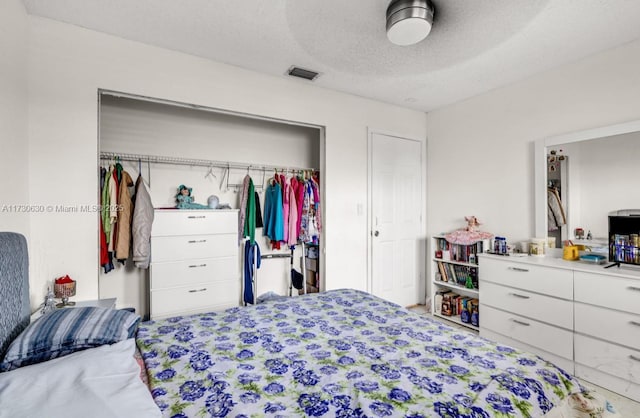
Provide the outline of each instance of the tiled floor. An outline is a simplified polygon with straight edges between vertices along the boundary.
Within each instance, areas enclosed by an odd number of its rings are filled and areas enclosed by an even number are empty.
[[[640,403],[607,390],[589,382],[581,381],[584,386],[588,388],[593,389],[605,396],[606,398],[623,417],[628,418],[640,418]],[[410,311],[427,315],[431,315],[430,314],[424,305],[417,305],[409,308]],[[458,324],[439,318],[433,318],[451,326],[473,332],[475,331]]]

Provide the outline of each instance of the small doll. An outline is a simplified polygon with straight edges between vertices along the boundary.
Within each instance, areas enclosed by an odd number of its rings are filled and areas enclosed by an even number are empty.
[[[193,198],[191,195],[192,188],[190,188],[184,185],[180,185],[178,188],[178,192],[175,196],[177,203],[175,208],[182,209],[209,209],[209,207],[205,205],[198,204],[193,202]]]
[[[465,221],[466,219],[467,223],[466,231],[473,232],[477,231],[477,229],[481,224],[478,219],[474,216],[465,216]]]

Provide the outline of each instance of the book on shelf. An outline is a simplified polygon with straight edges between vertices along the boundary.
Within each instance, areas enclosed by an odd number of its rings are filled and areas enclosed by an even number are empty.
[[[448,278],[445,271],[444,264],[440,261],[437,262],[439,271],[441,276],[441,280],[445,282],[448,282]]]

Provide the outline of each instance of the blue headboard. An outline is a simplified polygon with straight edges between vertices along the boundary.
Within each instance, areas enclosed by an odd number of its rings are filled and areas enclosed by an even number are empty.
[[[30,310],[27,242],[24,236],[16,233],[8,232],[0,232],[0,359],[2,359],[7,348],[11,341],[29,324]]]

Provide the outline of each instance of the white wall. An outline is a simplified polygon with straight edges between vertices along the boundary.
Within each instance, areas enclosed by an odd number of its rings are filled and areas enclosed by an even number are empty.
[[[73,205],[91,204],[96,200],[97,164],[97,90],[101,88],[289,120],[299,121],[326,127],[326,166],[321,168],[324,174],[325,199],[326,283],[328,289],[346,287],[366,289],[367,221],[365,215],[358,215],[358,204],[366,207],[367,173],[367,127],[409,137],[426,138],[426,117],[421,113],[316,87],[303,81],[263,75],[194,57],[129,41],[41,18],[29,17],[31,39],[29,77],[30,200],[52,205]],[[46,281],[62,274],[69,274],[78,280],[77,299],[98,298],[97,214],[67,213],[54,212],[32,218],[32,263],[38,282],[32,289],[38,296],[44,292]]]
[[[0,149],[0,209],[0,231],[19,232],[29,237],[29,214],[24,206],[29,204],[28,180],[29,172],[27,127],[27,74],[28,26],[27,14],[21,1],[17,0],[0,1]]]
[[[460,103],[429,113],[427,119],[429,138],[428,189],[428,229],[431,233],[447,231],[464,226],[464,215],[476,215],[483,224],[482,229],[505,237],[512,242],[528,239],[534,235],[533,140],[574,131],[640,119],[640,40],[618,48],[548,71],[507,87],[495,90]]]
[[[257,168],[262,164],[282,167],[318,168],[320,161],[320,129],[217,113],[209,111],[119,97],[104,94],[101,99],[100,118],[100,150],[110,152],[201,159],[251,164]],[[184,184],[193,188],[192,194],[196,203],[207,204],[207,196],[214,195],[235,209],[239,207],[240,194],[237,187],[227,185],[241,185],[247,169],[231,169],[228,175],[225,168],[214,167],[210,176],[208,167],[142,163],[141,173],[146,182],[154,207],[174,207],[178,184]],[[134,307],[141,314],[148,313],[148,270],[136,269],[130,261],[125,264],[114,263],[115,269],[106,274],[101,273],[99,280],[99,291],[102,298],[116,297],[123,306]],[[282,295],[287,294],[291,260],[280,258],[264,260],[258,273],[257,294],[273,291]],[[250,168],[250,173],[260,197],[261,208],[264,208],[264,187],[273,174],[273,169],[266,172]],[[262,228],[258,228],[255,236],[263,254],[272,253],[269,241],[262,236]],[[139,170],[138,162],[123,161],[122,165],[135,181]],[[242,264],[244,247],[239,245],[239,259]],[[295,260],[299,260],[301,251],[298,247]],[[103,161],[101,165],[106,166],[112,161]],[[289,252],[284,245],[282,251]]]

